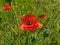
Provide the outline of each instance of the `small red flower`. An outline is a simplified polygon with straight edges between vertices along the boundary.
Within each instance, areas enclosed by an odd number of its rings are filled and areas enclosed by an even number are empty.
[[[46,14],[42,14],[41,16],[38,16],[39,18],[46,19]]]
[[[20,19],[24,19],[24,16],[19,16]]]
[[[9,4],[8,2],[3,9],[4,10],[6,11],[7,10],[11,11],[12,9],[10,5]]]
[[[44,26],[37,20],[36,16],[35,16],[32,14],[28,14],[25,16],[24,17],[21,24],[20,24],[19,28],[24,30],[28,30],[28,31],[32,32],[36,29],[38,28],[42,28]]]

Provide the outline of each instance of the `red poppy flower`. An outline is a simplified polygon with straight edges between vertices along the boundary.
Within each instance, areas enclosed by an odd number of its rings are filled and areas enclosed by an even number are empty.
[[[3,9],[4,10],[6,11],[7,10],[11,11],[12,9],[10,5],[9,4],[8,2]]]
[[[28,30],[28,31],[32,32],[36,29],[38,28],[42,28],[44,26],[37,20],[36,16],[35,16],[32,14],[28,14],[25,16],[24,17],[21,24],[20,24],[19,28],[24,30]]]
[[[42,14],[41,16],[38,16],[39,18],[46,19],[46,14]]]

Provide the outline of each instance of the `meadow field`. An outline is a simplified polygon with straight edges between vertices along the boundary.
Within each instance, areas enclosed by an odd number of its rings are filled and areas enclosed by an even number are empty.
[[[60,0],[0,0],[0,45],[60,45]],[[46,18],[48,19],[44,19],[38,18],[39,21],[43,24],[43,28],[39,28],[37,29],[32,33],[28,31],[21,30],[19,27],[19,26],[21,22],[21,18],[20,20],[19,16],[26,15],[27,14],[33,14],[37,17],[42,14],[46,14]],[[8,11],[7,9],[7,11],[3,10],[3,8],[7,2],[8,3],[11,5],[12,9],[12,11]]]

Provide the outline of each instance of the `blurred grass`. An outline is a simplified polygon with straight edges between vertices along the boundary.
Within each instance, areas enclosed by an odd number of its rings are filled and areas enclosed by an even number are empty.
[[[0,45],[60,45],[60,0],[12,0],[11,5],[13,9],[14,10],[10,12],[8,11],[3,11],[3,9],[4,5],[8,2],[5,0],[0,0]],[[33,32],[35,33],[33,33],[26,31],[20,30],[18,27],[21,21],[19,18],[20,15],[24,15],[29,13],[32,13],[36,15],[37,16],[45,13],[47,16],[47,20],[39,19],[38,17],[38,20],[45,26],[41,29],[37,29],[36,31]]]

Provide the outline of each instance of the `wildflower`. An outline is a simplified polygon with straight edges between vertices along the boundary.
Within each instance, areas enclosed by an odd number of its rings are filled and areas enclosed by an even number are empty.
[[[44,26],[37,20],[36,16],[35,16],[32,14],[28,14],[25,16],[24,17],[21,24],[20,24],[19,28],[25,30],[32,32],[38,28],[42,28]]]
[[[19,16],[20,19],[24,19],[24,16]]]
[[[11,11],[12,9],[10,5],[9,4],[8,2],[3,9],[4,10],[6,11],[7,10]]]
[[[39,18],[46,19],[46,15],[44,14],[40,15],[42,16],[38,16]]]

